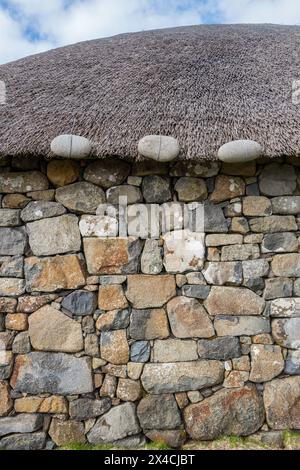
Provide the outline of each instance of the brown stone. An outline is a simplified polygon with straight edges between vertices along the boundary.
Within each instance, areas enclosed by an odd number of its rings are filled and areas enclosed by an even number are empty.
[[[168,447],[175,448],[179,448],[183,445],[186,440],[186,433],[182,428],[177,430],[150,430],[145,432],[146,437],[155,443],[164,445]]]
[[[137,309],[133,309],[131,314],[130,333],[131,338],[138,340],[142,340],[163,339],[169,337],[169,328],[168,321],[166,313],[164,309],[149,309],[145,310]]]
[[[123,291],[122,285],[115,285],[111,284],[113,285],[108,285],[100,286],[99,290],[98,303],[99,308],[103,310],[109,311],[117,309],[124,309],[129,305]]]
[[[204,305],[210,315],[260,315],[264,308],[265,303],[263,299],[252,291],[246,288],[232,287],[225,287],[213,286],[207,299],[205,300]]]
[[[266,382],[271,380],[277,376],[283,371],[284,367],[284,361],[281,350],[279,346],[256,344],[251,345],[251,365],[250,380],[257,383]]]
[[[65,186],[69,184],[73,183],[78,180],[79,174],[79,168],[78,163],[72,160],[53,160],[48,163],[47,168],[47,176],[50,181],[54,187],[58,187]]]
[[[17,303],[17,300],[12,298],[6,297],[0,297],[0,313],[11,313],[15,312]]]
[[[291,254],[277,255],[273,257],[273,262],[272,260],[271,267],[273,272],[275,276],[294,277],[300,277],[300,254],[296,253]]]
[[[214,336],[214,329],[211,321],[207,313],[201,304],[195,299],[182,296],[172,299],[167,305],[167,310],[172,332],[177,338],[186,338],[195,337],[208,338]]]
[[[19,331],[23,331],[27,330],[28,326],[28,315],[23,313],[11,313],[6,315],[5,324],[6,329],[10,330]]]
[[[136,272],[137,270],[139,259],[142,249],[141,241],[133,237],[127,238],[84,238],[83,241],[84,250],[89,274],[95,275],[104,274],[118,274]]]
[[[26,172],[4,172],[0,174],[0,193],[26,193],[33,190],[41,190],[48,189],[49,183],[45,175],[38,171],[28,171]]]
[[[249,378],[249,372],[245,371],[232,370],[229,374],[224,381],[223,386],[226,388],[237,388],[242,387],[246,384],[245,383]]]
[[[244,215],[249,216],[266,216],[271,215],[272,211],[271,201],[266,197],[260,196],[248,196],[243,199],[243,211]]]
[[[176,295],[176,288],[175,277],[172,275],[130,275],[128,278],[128,288],[126,294],[128,300],[132,303],[134,308],[143,309],[143,308],[162,307],[169,300]]]
[[[232,199],[236,197],[243,196],[245,192],[245,183],[241,178],[237,177],[233,177],[222,175],[216,176],[215,188],[213,192],[210,197],[211,202],[217,203]]]
[[[127,340],[126,334],[126,330],[115,330],[113,331],[102,331],[100,339],[100,350],[101,358],[110,362],[114,364],[126,364],[129,360],[129,346]]]
[[[49,294],[51,295],[31,296],[27,296],[19,297],[17,310],[18,312],[31,313],[35,312],[37,310],[48,303],[52,301],[56,298],[56,294]]]
[[[142,391],[141,386],[139,381],[135,381],[130,379],[124,379],[120,378],[118,383],[117,392],[117,397],[119,398],[123,401],[135,401],[141,398],[142,394]]]
[[[65,255],[46,258],[29,257],[25,261],[25,274],[27,291],[33,292],[37,291],[44,292],[53,292],[64,289],[76,289],[83,286],[85,283],[85,275],[81,259],[75,255]]]
[[[60,447],[74,443],[85,443],[86,441],[83,423],[75,421],[68,420],[70,421],[62,421],[58,419],[53,418],[50,425],[49,434],[52,439],[56,445]]]
[[[300,394],[300,376],[293,377],[289,377],[281,379],[276,379],[266,384],[264,390],[264,403],[266,411],[266,417],[268,425],[273,429],[281,430],[290,429],[300,429],[300,402],[299,398]]]
[[[114,376],[107,374],[106,373],[100,392],[100,397],[108,397],[112,398],[115,396],[117,384],[117,378]]]
[[[0,381],[0,417],[6,416],[12,410],[13,406],[13,402],[11,398],[10,397],[10,390],[8,382],[4,381]]]
[[[47,190],[35,191],[27,193],[27,196],[31,198],[32,200],[43,201],[54,201],[55,195],[55,191],[54,189],[51,189]]]
[[[30,198],[29,198],[22,194],[8,194],[3,198],[2,203],[2,208],[20,209],[24,208],[30,201]]]
[[[242,176],[249,177],[254,176],[256,172],[256,162],[254,161],[250,161],[246,162],[228,163],[223,163],[222,166],[222,173],[226,175]]]
[[[14,408],[17,413],[29,413],[64,414],[68,414],[68,407],[67,402],[65,398],[60,396],[52,396],[44,398],[40,397],[26,397],[20,398],[15,400]]]

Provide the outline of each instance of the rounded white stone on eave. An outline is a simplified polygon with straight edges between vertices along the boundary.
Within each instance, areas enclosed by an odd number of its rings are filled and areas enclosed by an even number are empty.
[[[51,143],[51,151],[57,156],[68,158],[72,158],[77,159],[86,158],[91,152],[91,143],[87,138],[80,136],[69,134],[63,134],[54,138]]]
[[[169,136],[157,135],[147,135],[140,140],[138,144],[138,150],[139,154],[147,158],[155,160],[161,162],[166,162],[174,160],[180,153],[180,149],[178,141],[173,137]]]
[[[258,158],[263,154],[263,150],[260,144],[255,141],[251,140],[235,140],[225,144],[221,146],[218,152],[218,158],[222,161],[228,163],[237,163],[248,162],[254,160]]]

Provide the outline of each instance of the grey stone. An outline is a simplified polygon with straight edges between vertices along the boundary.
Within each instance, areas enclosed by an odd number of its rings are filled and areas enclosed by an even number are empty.
[[[257,278],[245,278],[242,285],[250,289],[259,295],[261,295],[263,290],[265,286],[264,279],[259,277]]]
[[[272,206],[272,210],[273,214],[292,214],[296,215],[296,214],[300,213],[300,196],[286,196],[284,197],[276,197],[271,200]]]
[[[183,203],[179,202],[175,202],[171,201],[173,202],[168,202],[163,204],[159,206],[161,231],[163,234],[169,232],[176,230],[181,230],[189,225],[189,216],[187,208]]]
[[[284,444],[283,440],[283,436],[282,432],[272,431],[267,431],[269,432],[265,432],[261,433],[260,438],[262,443],[267,445],[268,446],[272,447],[283,448]]]
[[[132,204],[127,207],[127,219],[128,225],[127,227],[129,235],[138,237],[142,239],[158,239],[160,235],[160,206],[157,204]]]
[[[105,442],[109,443],[140,433],[140,427],[137,420],[136,413],[136,408],[134,404],[129,402],[114,407],[97,420],[95,425],[87,435],[88,441],[93,444],[99,444]]]
[[[203,274],[206,280],[209,284],[218,285],[240,285],[243,279],[242,272],[242,262],[210,262],[205,264],[205,269],[203,270]]]
[[[300,349],[300,318],[276,319],[272,320],[272,335],[276,343],[283,347],[294,349]]]
[[[260,144],[252,140],[248,139],[249,140],[243,139],[245,140],[236,140],[230,141],[224,144],[219,148],[218,153],[218,158],[222,161],[228,163],[242,163],[244,164],[250,161],[254,160],[258,158],[263,154],[263,150]]]
[[[168,162],[173,160],[179,155],[180,149],[177,139],[171,136],[157,135],[146,135],[139,141],[138,146],[138,152],[143,156],[150,159],[161,162]]]
[[[228,227],[223,211],[221,207],[205,200],[204,205],[204,231],[207,233],[223,233],[228,232]]]
[[[60,202],[63,205],[72,212],[83,214],[95,214],[98,206],[105,203],[105,195],[103,190],[97,186],[90,183],[84,182],[78,182],[64,187],[58,188],[55,195],[56,201]]]
[[[273,278],[265,280],[265,286],[264,297],[266,300],[270,300],[283,297],[290,297],[293,295],[293,281],[288,278]],[[294,295],[299,295],[295,291]]]
[[[293,294],[296,296],[300,296],[300,279],[295,279],[294,283]],[[279,296],[282,297],[284,296]]]
[[[264,236],[261,247],[263,253],[276,252],[274,253],[287,252],[293,252],[298,250],[299,244],[297,237],[294,233],[287,232],[285,233],[280,233],[268,234]]]
[[[207,188],[204,180],[199,178],[191,177],[182,177],[176,182],[175,186],[175,190],[177,193],[179,201],[187,202],[196,201],[204,201],[207,197]]]
[[[273,300],[270,305],[270,316],[273,317],[285,318],[286,317],[300,317],[300,298],[294,297],[296,298],[278,298]]]
[[[258,245],[246,244],[238,245],[223,246],[221,252],[221,261],[245,261],[251,259],[255,259],[259,258],[260,254]]]
[[[0,365],[0,380],[5,380],[10,378],[13,366],[13,353],[10,351],[3,350],[4,345],[2,344],[1,344]]]
[[[202,268],[205,254],[204,234],[192,232],[189,230],[180,230],[172,232],[164,234],[163,238],[164,242],[164,266],[167,272],[177,273],[181,273],[192,270],[197,271]]]
[[[268,426],[273,429],[282,430],[300,429],[299,401],[300,391],[300,377],[296,376],[294,377],[290,377],[279,379],[275,379],[265,384],[264,389],[264,404],[266,412],[266,418]]]
[[[262,194],[269,196],[279,196],[288,195],[294,192],[296,188],[296,174],[293,166],[288,165],[284,164],[272,163],[265,166],[260,175],[259,180],[259,187]]]
[[[198,359],[197,348],[197,344],[195,341],[191,340],[169,339],[164,340],[155,340],[153,348],[153,362],[180,362],[193,361]]]
[[[149,363],[145,364],[141,378],[144,389],[149,393],[154,394],[172,393],[195,390],[198,390],[216,385],[222,382],[224,374],[224,367],[222,363],[218,361],[192,361],[190,362],[162,363],[157,364],[153,363]]]
[[[15,278],[0,278],[0,296],[4,296],[8,297],[13,296],[19,296],[25,293],[25,282],[23,279]]]
[[[158,274],[162,271],[163,267],[162,253],[162,249],[159,245],[158,240],[148,239],[145,243],[143,251],[141,258],[141,269],[142,273],[147,274]]]
[[[253,382],[258,383],[266,382],[271,380],[282,372],[284,368],[284,361],[281,348],[277,346],[269,344],[251,344],[251,369],[250,373],[249,380]]]
[[[142,187],[143,197],[147,203],[156,203],[161,204],[170,200],[171,199],[170,182],[169,178],[153,175],[155,176],[146,176],[143,180]]]
[[[130,165],[123,160],[114,157],[110,157],[105,159],[95,161],[89,164],[86,168],[84,172],[84,179],[89,182],[94,184],[100,186],[105,189],[122,184],[130,173]]]
[[[106,331],[124,329],[128,327],[130,318],[130,311],[127,309],[120,310],[115,310],[107,312],[101,313],[98,319],[96,324],[97,328],[101,331]]]
[[[76,252],[80,250],[81,246],[81,240],[77,216],[69,214],[48,219],[44,219],[26,224],[29,237],[29,244],[32,251],[35,256],[45,256],[57,254],[62,254],[70,252]]]
[[[10,434],[17,433],[30,433],[36,431],[42,427],[43,423],[43,419],[42,415],[36,414],[20,414],[13,417],[8,417],[0,418],[0,437]]]
[[[115,441],[113,441],[112,445],[118,448],[123,449],[130,449],[130,450],[142,447],[144,447],[147,443],[145,436],[141,434],[136,435],[132,436],[126,438]]]
[[[272,270],[275,276],[292,277],[300,277],[300,253],[294,253],[290,254],[278,255],[274,256],[271,265]]]
[[[17,334],[17,335],[14,339],[12,346],[12,352],[15,354],[26,354],[30,352],[31,348],[31,346],[28,331],[24,331]]]
[[[215,320],[214,325],[218,336],[242,336],[244,335],[249,336],[261,334],[270,332],[270,324],[269,319],[263,317],[257,316],[218,316]]]
[[[81,136],[69,134],[65,134],[56,136],[51,142],[51,150],[55,155],[66,158],[79,159],[83,159],[87,157],[90,153],[92,149],[91,142],[86,138]]]
[[[88,398],[81,398],[70,402],[69,409],[70,418],[75,420],[82,421],[100,416],[107,412],[111,407],[111,400],[108,398],[104,398],[95,400]]]
[[[111,204],[117,204],[121,203],[121,205],[131,204],[135,204],[143,201],[142,195],[140,190],[138,187],[129,185],[120,185],[122,186],[117,186],[109,188],[106,193],[107,202]],[[126,202],[122,200],[126,198]]]
[[[16,226],[21,225],[20,214],[20,210],[16,209],[0,209],[0,227],[12,227]]]
[[[259,196],[260,194],[259,188],[257,183],[253,183],[246,186],[246,195],[249,196]]]
[[[184,285],[182,288],[182,295],[188,297],[205,300],[206,299],[210,292],[210,286],[204,285]]]
[[[248,279],[262,277],[267,276],[269,271],[269,264],[267,260],[263,259],[258,259],[256,260],[252,260],[244,261],[242,262],[243,274],[244,278]]]
[[[108,275],[106,276],[100,276],[99,280],[101,285],[119,284],[123,284],[127,279],[127,277],[122,275]]]
[[[130,360],[133,362],[144,363],[148,361],[150,357],[150,345],[148,341],[136,341],[131,345]]]
[[[21,217],[22,221],[26,223],[46,218],[56,217],[62,215],[66,213],[65,207],[61,204],[56,202],[46,201],[32,201],[23,209],[21,213]]]
[[[187,273],[183,278],[183,280],[185,276],[188,284],[193,285],[202,285],[206,284],[206,282],[202,273],[200,272],[189,272],[191,273]],[[182,285],[183,285],[186,283],[184,282]],[[179,287],[179,284],[178,285]]]
[[[165,394],[161,395],[148,395],[141,400],[137,408],[137,413],[142,430],[150,430],[157,429],[162,430],[171,429],[175,429],[181,425],[181,416],[174,396],[170,394]]]
[[[1,264],[0,271],[0,277],[6,277],[23,278],[24,272],[24,257],[22,256],[16,256],[10,257],[5,261]]]
[[[74,315],[79,316],[92,315],[97,307],[97,299],[95,293],[82,290],[76,290],[71,293],[65,297],[62,302],[62,307],[70,312]]]
[[[99,337],[95,334],[87,334],[84,339],[84,350],[86,354],[87,355],[93,357],[99,357]]]
[[[105,215],[82,215],[79,224],[80,232],[83,237],[116,237],[118,234],[118,222],[116,217]]]
[[[11,382],[11,386],[17,391],[22,393],[37,394],[45,393],[65,395],[91,393],[94,389],[92,379],[90,360],[84,357],[78,358],[62,353],[55,353],[33,352],[27,355],[17,356],[15,363],[15,367]]]
[[[240,343],[238,338],[233,336],[226,336],[222,337],[216,338],[209,340],[198,340],[198,353],[200,358],[203,359],[228,360],[234,358],[240,357],[242,353],[241,350]]]
[[[273,215],[273,216],[254,218],[249,221],[251,231],[259,233],[270,233],[281,232],[296,231],[298,227],[294,216],[285,216]]]
[[[48,179],[45,175],[40,172],[36,171],[31,171],[27,172],[4,172],[0,174],[0,193],[27,193],[31,191],[37,191],[44,190],[48,189],[49,185]]]
[[[46,442],[46,434],[43,432],[37,432],[39,433],[27,434],[13,434],[4,438],[0,440],[0,449],[8,450],[27,451],[40,450],[44,449]]]
[[[24,255],[27,244],[26,233],[24,227],[19,228],[0,228],[0,256],[2,255],[6,256],[11,255]]]
[[[288,353],[286,360],[284,372],[289,375],[300,375],[300,350],[296,351],[291,351],[291,349]]]

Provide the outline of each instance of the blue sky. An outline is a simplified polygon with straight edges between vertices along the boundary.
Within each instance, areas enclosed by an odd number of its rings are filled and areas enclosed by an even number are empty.
[[[211,23],[261,23],[300,24],[300,0],[0,0],[0,63],[4,63],[24,56],[60,46],[94,38],[103,37],[125,32],[194,24]]]

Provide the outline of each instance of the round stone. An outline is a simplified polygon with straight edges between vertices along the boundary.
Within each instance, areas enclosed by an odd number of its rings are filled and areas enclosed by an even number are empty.
[[[143,196],[147,203],[163,203],[169,201],[171,198],[170,183],[168,179],[160,176],[146,176],[143,181],[142,186]]]
[[[174,160],[179,154],[180,150],[178,141],[174,138],[169,136],[153,135],[149,135],[144,137],[139,141],[138,148],[138,152],[143,156],[150,159],[162,162],[166,162]]]
[[[55,187],[59,187],[67,185],[73,183],[78,180],[79,174],[79,168],[77,163],[73,161],[63,160],[53,160],[48,164],[47,169],[47,176],[50,181]]]
[[[260,144],[254,141],[250,140],[235,140],[225,144],[221,146],[218,152],[218,158],[222,161],[229,163],[246,162],[254,160],[258,158],[262,155],[263,150]]]
[[[87,157],[91,151],[91,144],[89,140],[83,137],[75,135],[69,134],[63,134],[65,135],[60,135],[53,139],[51,143],[51,150],[55,155],[66,158],[72,158],[79,159]]]
[[[175,186],[175,191],[177,192],[179,200],[185,202],[197,201],[201,201],[207,198],[207,188],[204,180],[199,178],[187,177],[181,177],[177,182]]]

